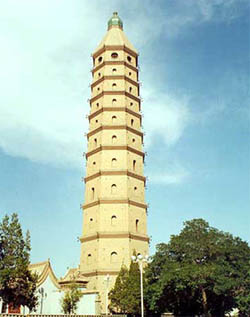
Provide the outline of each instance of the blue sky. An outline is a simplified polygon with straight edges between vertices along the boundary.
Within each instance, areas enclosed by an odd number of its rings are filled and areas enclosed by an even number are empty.
[[[81,179],[85,172],[85,165],[82,155],[86,148],[84,133],[88,131],[88,123],[85,117],[90,109],[87,100],[90,96],[91,72],[91,53],[100,42],[106,31],[107,19],[117,10],[124,23],[124,30],[130,40],[140,52],[140,73],[142,104],[144,119],[146,162],[145,173],[149,178],[146,195],[149,205],[148,232],[151,237],[151,255],[157,243],[169,241],[169,235],[179,233],[185,220],[200,217],[205,219],[213,226],[250,241],[250,120],[249,105],[250,5],[248,0],[187,0],[143,1],[63,0],[9,0],[0,2],[0,37],[1,41],[0,60],[1,67],[0,78],[1,87],[0,102],[0,215],[18,212],[23,228],[31,230],[32,246],[31,261],[36,262],[50,258],[57,276],[63,275],[68,267],[79,264],[80,245],[76,238],[82,234],[82,213],[79,206],[83,201],[84,188]]]

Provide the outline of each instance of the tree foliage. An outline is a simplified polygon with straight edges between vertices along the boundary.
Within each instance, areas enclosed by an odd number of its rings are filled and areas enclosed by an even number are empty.
[[[158,244],[157,251],[148,267],[146,274],[147,283],[146,294],[148,309],[156,313],[160,313],[168,310],[182,316],[203,314],[205,316],[222,316],[233,308],[237,307],[243,316],[247,316],[250,312],[248,289],[249,285],[249,280],[250,250],[249,246],[238,237],[234,238],[231,234],[222,232],[210,226],[207,222],[202,219],[195,219],[184,223],[184,228],[179,235],[172,235],[169,244]]]
[[[61,300],[61,306],[63,313],[68,314],[74,314],[77,308],[77,306],[83,294],[80,289],[79,289],[77,284],[74,283],[70,285],[67,291],[65,292],[64,296]]]
[[[118,313],[130,314],[137,315],[141,313],[140,309],[141,305],[140,290],[140,273],[138,263],[131,262],[129,271],[125,265],[122,266],[118,276],[117,277],[114,287],[109,294],[110,303],[109,307],[110,311]]]
[[[116,281],[114,287],[109,293],[110,304],[109,307],[110,311],[111,311],[119,313],[126,313],[127,311],[127,299],[126,299],[128,292],[127,293],[128,284],[128,280],[129,272],[126,266],[122,265],[121,269],[116,279]]]
[[[25,239],[16,213],[13,213],[11,217],[5,216],[0,224],[0,295],[5,305],[10,303],[16,307],[21,305],[26,306],[32,311],[37,305],[38,299],[35,294],[37,277],[30,272],[28,268],[30,261],[30,233],[27,231]]]

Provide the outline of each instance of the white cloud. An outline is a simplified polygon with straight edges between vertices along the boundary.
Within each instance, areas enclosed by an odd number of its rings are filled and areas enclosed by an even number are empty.
[[[160,172],[153,172],[150,174],[149,175],[149,182],[153,184],[168,185],[176,185],[184,183],[188,179],[189,175],[190,175],[188,171],[183,168],[179,169],[181,170],[175,170],[171,172],[164,171]]]
[[[145,128],[146,133],[145,142],[146,148],[151,145],[155,136],[157,136],[167,145],[172,145],[176,143],[182,135],[185,128],[188,124],[190,120],[190,114],[188,106],[188,97],[182,97],[178,98],[171,96],[167,93],[163,94],[151,89],[144,88],[144,92],[143,93],[145,102],[143,102],[143,107],[144,117],[143,124]]]
[[[158,6],[145,7],[138,11],[139,2],[131,3],[129,14],[131,21],[126,21],[127,3],[117,5],[117,1],[110,1],[108,6],[102,6],[107,2],[99,1],[33,0],[11,0],[0,3],[0,39],[1,43],[0,58],[1,67],[0,78],[1,91],[0,100],[0,147],[8,154],[21,157],[40,162],[58,165],[63,165],[69,168],[81,167],[82,153],[86,146],[83,135],[88,130],[88,124],[84,117],[89,111],[87,100],[91,94],[88,86],[91,80],[90,71],[91,63],[90,53],[98,44],[105,32],[106,21],[115,7],[125,19],[125,32],[131,37],[138,48],[142,47],[146,42],[155,39],[155,18],[158,22],[159,30],[163,28],[173,37],[188,25],[196,22],[198,9],[204,20],[213,18],[216,6],[223,1],[211,0],[209,7],[204,1],[184,1],[179,2],[183,10],[168,13],[168,18],[160,15]],[[179,140],[190,119],[187,97],[172,96],[168,93],[159,93],[157,85],[153,78],[147,78],[144,83],[142,91],[144,99],[143,110],[145,114],[144,123],[146,134],[146,146],[150,147],[155,136],[159,134],[167,145],[173,145]],[[236,1],[230,0],[230,5],[223,4],[228,9],[235,5]],[[126,23],[131,27],[126,29]]]

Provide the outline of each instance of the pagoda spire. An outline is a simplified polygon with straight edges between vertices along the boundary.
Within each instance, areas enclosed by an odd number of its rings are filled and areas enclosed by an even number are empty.
[[[118,17],[118,13],[117,12],[113,12],[113,16],[109,19],[108,24],[108,30],[113,27],[118,27],[123,30],[123,23],[119,16]]]

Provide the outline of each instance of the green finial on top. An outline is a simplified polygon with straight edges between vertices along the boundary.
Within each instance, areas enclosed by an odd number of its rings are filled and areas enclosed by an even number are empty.
[[[121,28],[122,30],[123,28],[123,23],[119,16],[118,17],[118,13],[116,12],[114,12],[112,17],[109,19],[108,24],[108,29],[109,29],[113,26],[117,26]]]

